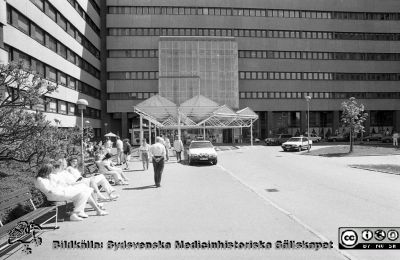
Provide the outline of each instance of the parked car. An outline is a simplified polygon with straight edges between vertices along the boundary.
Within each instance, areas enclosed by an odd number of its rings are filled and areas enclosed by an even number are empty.
[[[364,136],[363,138],[363,141],[368,141],[366,142],[373,141],[381,141],[383,136],[382,134],[372,134],[368,136]]]
[[[310,140],[311,140],[316,143],[321,141],[322,139],[323,138],[315,134],[310,134]]]
[[[217,153],[214,147],[210,141],[199,141],[193,140],[190,144],[188,151],[188,161],[189,165],[191,165],[195,162],[209,162],[215,165],[217,164]]]
[[[328,141],[330,142],[343,141],[348,141],[349,139],[349,135],[346,135],[341,134],[337,135],[333,135],[328,137]]]
[[[311,149],[313,141],[308,139],[309,138],[301,136],[299,137],[294,137],[290,138],[287,142],[285,142],[280,146],[282,147],[284,151],[288,151],[293,150],[300,151],[304,149],[308,149],[308,145],[310,150]]]
[[[381,140],[382,142],[387,143],[391,143],[393,141],[393,137],[391,136],[383,136]]]
[[[285,142],[293,136],[289,134],[280,134],[275,136],[267,138],[265,140],[266,145],[280,145]]]

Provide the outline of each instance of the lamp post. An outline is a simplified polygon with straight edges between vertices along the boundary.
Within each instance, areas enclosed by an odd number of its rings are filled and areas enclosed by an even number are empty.
[[[107,135],[107,129],[108,123],[104,123],[105,128],[105,132]]]
[[[308,145],[307,149],[309,153],[310,150],[310,146],[309,141],[310,137],[309,120],[310,104],[311,98],[312,100],[311,96],[307,96],[305,97],[307,104],[307,112],[308,110],[307,115],[307,138],[308,136],[307,141]]]
[[[81,142],[81,149],[82,167],[82,175],[84,175],[84,127],[83,116],[83,112],[86,108],[88,105],[88,101],[84,99],[79,99],[77,102],[78,109],[82,110],[81,111],[81,125],[82,129],[81,133],[82,137]]]

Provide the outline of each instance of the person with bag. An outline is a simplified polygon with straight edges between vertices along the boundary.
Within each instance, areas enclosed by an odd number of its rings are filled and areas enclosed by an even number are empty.
[[[129,170],[129,166],[128,162],[130,161],[131,155],[131,150],[132,148],[130,144],[128,139],[124,139],[123,142],[123,159],[126,166],[124,169],[125,170]]]
[[[143,165],[143,170],[147,170],[149,166],[150,152],[150,145],[148,144],[147,143],[146,139],[143,139],[142,144],[139,148],[140,157],[142,161]]]

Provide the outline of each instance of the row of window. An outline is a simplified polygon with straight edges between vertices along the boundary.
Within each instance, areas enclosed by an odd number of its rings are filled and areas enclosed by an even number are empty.
[[[158,79],[159,75],[158,71],[132,71],[130,72],[109,72],[108,75],[108,79],[111,80],[154,80]]]
[[[350,52],[322,52],[300,51],[277,51],[269,50],[265,51],[255,50],[238,50],[239,58],[275,59],[301,59],[324,60],[367,60],[390,61],[396,61],[400,60],[400,53],[372,53]],[[108,50],[108,58],[158,58],[158,49],[127,49],[123,50]]]
[[[6,45],[5,47],[9,54],[9,61],[17,61],[21,60],[35,72],[42,77],[48,80],[69,88],[80,92],[86,94],[95,98],[100,99],[100,91],[97,89],[73,77],[68,75],[63,72],[56,69],[34,58],[14,48],[10,47]]]
[[[77,12],[85,21],[95,32],[99,37],[100,35],[100,29],[89,16],[80,5],[77,0],[66,0],[72,5],[70,6],[74,7]],[[30,0],[33,1],[37,1],[42,2],[46,0]]]
[[[376,33],[354,32],[339,32],[317,31],[278,30],[267,30],[245,29],[237,29],[193,28],[108,28],[108,36],[210,36],[243,37],[270,38],[286,38],[309,39],[350,40],[368,40],[391,41],[400,41],[400,33]]]
[[[98,49],[65,18],[58,10],[47,1],[43,2],[43,6],[40,0],[32,0],[35,5],[51,19],[65,31],[80,44],[84,47],[97,58],[99,59],[100,53]],[[7,15],[8,23],[11,23],[11,19],[16,19],[16,22],[21,17],[21,19],[31,22],[29,20],[15,9],[8,5],[7,6]],[[12,11],[13,18],[10,16]],[[14,21],[13,24],[14,26]]]
[[[80,116],[80,112],[76,104],[54,98],[46,97],[44,99],[40,100],[40,103],[34,106],[32,106],[26,107],[29,109],[51,113],[56,113],[66,115]],[[84,117],[98,119],[102,118],[101,117],[101,110],[96,109],[89,107],[87,107],[83,112]]]
[[[258,72],[249,72],[239,71],[239,79],[244,80],[328,80],[345,81],[349,80],[354,81],[400,81],[400,73],[353,73],[331,72]]]
[[[111,58],[157,58],[158,56],[158,49],[129,49],[125,50],[109,50],[108,53],[108,57]]]
[[[400,53],[372,53],[350,52],[322,52],[300,51],[266,51],[244,50],[239,50],[239,58],[246,58],[269,59],[300,59],[323,60],[367,60],[390,61],[396,61],[400,60]]]
[[[358,99],[400,99],[400,92],[240,92],[239,95],[240,99],[305,99],[308,95],[313,99],[347,99],[351,97],[354,97]]]
[[[100,71],[93,66],[85,60],[64,45],[34,23],[18,12],[12,8],[8,8],[9,19],[9,23],[29,36],[38,42],[72,63],[86,71],[98,79],[100,76]]]
[[[144,100],[149,98],[159,93],[155,92],[130,92],[128,93],[112,93],[108,94],[108,100]]]
[[[328,80],[345,81],[349,80],[354,81],[400,81],[400,73],[351,73],[329,72],[272,72],[258,71],[254,72],[246,71],[239,71],[239,80]],[[158,71],[132,71],[130,72],[108,72],[108,80],[156,80],[159,76]]]
[[[365,12],[352,12],[330,11],[293,10],[291,9],[271,9],[249,8],[226,8],[214,7],[210,8],[204,7],[177,7],[155,6],[108,6],[108,14],[124,14],[147,15],[201,15],[224,16],[241,16],[264,17],[298,18],[315,19],[333,19],[366,20],[400,20],[400,13]]]

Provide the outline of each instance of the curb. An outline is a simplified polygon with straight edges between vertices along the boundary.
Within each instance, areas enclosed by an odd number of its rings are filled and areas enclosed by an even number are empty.
[[[393,172],[389,171],[381,170],[370,168],[361,167],[357,166],[349,165],[349,167],[359,169],[371,171],[376,172],[386,173],[387,174],[400,175],[400,173]]]

